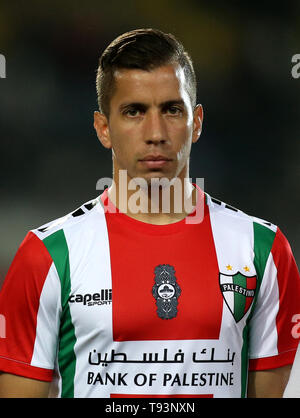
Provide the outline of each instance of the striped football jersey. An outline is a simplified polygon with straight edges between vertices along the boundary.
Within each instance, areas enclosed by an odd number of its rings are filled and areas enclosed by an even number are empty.
[[[187,223],[186,219],[172,224],[154,225],[138,221],[117,210],[113,213],[107,210],[108,204],[107,190],[101,196],[84,204],[72,213],[28,232],[11,265],[0,293],[0,313],[6,320],[5,338],[0,338],[0,371],[53,383],[57,389],[58,397],[246,397],[248,371],[277,368],[292,363],[298,342],[291,333],[293,316],[300,311],[300,282],[299,273],[288,242],[278,227],[261,219],[249,215],[205,194],[203,220],[199,223]]]

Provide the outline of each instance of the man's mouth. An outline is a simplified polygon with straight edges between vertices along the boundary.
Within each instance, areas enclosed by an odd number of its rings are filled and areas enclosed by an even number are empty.
[[[168,163],[173,160],[163,155],[153,154],[149,155],[148,155],[142,159],[139,160],[142,164],[148,168],[153,169],[157,168],[155,169],[161,168],[168,164]]]

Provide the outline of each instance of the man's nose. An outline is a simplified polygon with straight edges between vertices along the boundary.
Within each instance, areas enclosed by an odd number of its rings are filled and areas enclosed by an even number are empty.
[[[146,118],[145,123],[145,129],[144,136],[146,144],[153,144],[166,143],[168,140],[168,134],[167,130],[166,123],[162,114],[158,112],[154,111],[153,112],[149,112]]]

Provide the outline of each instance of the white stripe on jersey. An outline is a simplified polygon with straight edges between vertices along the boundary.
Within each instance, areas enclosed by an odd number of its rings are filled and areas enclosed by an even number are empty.
[[[231,213],[231,209],[225,209],[224,203],[220,205],[213,203],[210,199],[209,204],[210,216],[214,241],[216,250],[219,269],[221,273],[233,275],[239,271],[243,274],[249,277],[255,275],[255,269],[253,263],[254,256],[253,247],[253,225],[252,218],[240,211]],[[246,266],[250,267],[250,271],[246,272],[242,269]],[[233,270],[228,270],[226,266],[230,266]]]
[[[110,259],[108,235],[106,221],[102,205],[97,205],[98,210],[94,210],[87,214],[85,222],[78,223],[76,228],[66,227],[64,231],[69,251],[69,257],[71,284],[71,290],[70,294],[92,295],[96,292],[101,293],[102,289],[112,289]],[[113,340],[112,331],[112,305],[106,307],[100,306],[90,306],[87,316],[84,305],[76,303],[69,303],[70,308],[71,318],[78,318],[78,309],[83,308],[83,313],[79,317],[78,322],[73,322],[76,339],[74,350],[76,358],[76,368],[74,384],[74,396],[79,397],[89,389],[91,393],[86,396],[93,396],[94,390],[94,386],[86,386],[86,379],[81,378],[87,374],[87,368],[89,352],[96,348],[102,352],[106,350]],[[81,263],[83,259],[89,262],[85,264]]]
[[[61,302],[60,298],[61,292],[61,286],[54,263],[52,261],[52,264],[47,275],[40,297],[40,303],[37,317],[36,336],[31,364],[31,365],[42,368],[53,369],[57,348],[58,335],[61,310]]]
[[[279,292],[277,280],[277,269],[274,263],[272,253],[270,253],[267,262],[256,306],[255,312],[251,320],[250,327],[251,338],[249,348],[249,358],[261,358],[274,356],[278,354],[277,344],[278,338],[276,323],[276,318],[279,307]],[[263,339],[264,344],[260,344]]]

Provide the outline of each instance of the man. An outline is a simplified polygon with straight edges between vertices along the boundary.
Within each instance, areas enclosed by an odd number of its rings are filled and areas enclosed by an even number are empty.
[[[112,151],[113,167],[113,183],[100,197],[85,204],[71,214],[29,232],[17,253],[6,278],[0,297],[0,312],[6,319],[6,338],[0,339],[0,396],[48,396],[51,381],[58,382],[58,397],[184,397],[282,397],[298,342],[291,335],[291,317],[300,311],[300,284],[299,273],[287,241],[277,226],[246,214],[211,197],[195,184],[188,183],[191,145],[200,137],[203,118],[202,105],[196,105],[196,82],[191,59],[174,37],[152,29],[124,33],[110,44],[101,57],[97,77],[97,88],[100,111],[94,114],[94,127],[103,146]],[[168,210],[163,210],[165,203],[169,203]],[[167,202],[164,194],[169,191]]]

